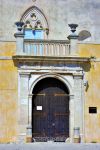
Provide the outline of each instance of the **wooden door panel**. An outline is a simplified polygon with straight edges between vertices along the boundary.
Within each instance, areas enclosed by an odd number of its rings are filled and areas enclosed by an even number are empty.
[[[37,85],[36,90],[33,91],[34,93],[32,100],[32,107],[33,105],[32,114],[32,130],[33,136],[34,138],[43,137],[48,140],[49,139],[58,137],[62,137],[62,141],[68,137],[69,135],[69,104],[68,91],[66,91],[64,84],[58,80],[57,80],[50,78],[47,80],[41,81],[40,84]],[[41,106],[42,108],[42,110],[37,110],[37,106]]]

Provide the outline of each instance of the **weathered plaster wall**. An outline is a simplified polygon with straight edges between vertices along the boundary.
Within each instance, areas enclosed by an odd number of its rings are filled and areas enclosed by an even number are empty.
[[[13,63],[13,61],[9,58],[14,54],[15,50],[15,43],[10,42],[3,43],[5,42],[0,42],[0,143],[14,141],[16,138],[18,128],[17,127],[17,112],[16,114],[17,106],[17,72],[16,68]],[[4,57],[5,56],[7,57]]]
[[[88,142],[100,142],[100,44],[79,44],[79,48],[80,50],[79,52],[81,56],[89,56],[87,57],[95,56],[97,59],[95,61],[91,61],[91,66],[90,71],[86,71],[85,74],[86,74],[86,78],[88,81],[88,87],[86,91],[85,92],[85,141]],[[89,107],[97,107],[97,114],[89,114]]]
[[[52,39],[66,39],[69,34],[69,30],[68,25],[70,23],[78,23],[79,25],[77,32],[79,32],[82,30],[87,30],[91,33],[92,37],[92,40],[100,41],[100,39],[98,38],[100,34],[100,20],[97,18],[99,18],[100,10],[100,1],[96,0],[71,0],[50,0],[48,3],[48,0],[37,0],[34,2],[31,0],[9,0],[11,1],[4,0],[0,0],[0,39],[3,40],[15,40],[13,36],[14,32],[15,34],[16,29],[15,24],[14,26],[15,21],[19,21],[22,15],[29,7],[33,6],[33,5],[38,7],[41,11],[42,10],[45,15],[47,19],[49,24],[50,30],[49,38]]]
[[[81,30],[85,29],[90,31],[92,35],[92,40],[100,41],[99,35],[100,33],[100,22],[99,18],[100,10],[100,2],[97,0],[94,3],[94,0],[87,0],[89,1],[84,0],[78,1],[80,0],[50,0],[48,3],[48,0],[38,0],[34,3],[30,0],[16,0],[18,1],[12,0],[8,1],[4,0],[0,0],[0,42],[0,56],[4,56],[0,60],[0,142],[8,142],[13,141],[16,139],[18,131],[17,124],[18,113],[17,100],[18,99],[17,94],[17,69],[14,65],[13,60],[9,59],[15,52],[16,47],[14,42],[6,42],[9,41],[15,40],[13,35],[16,31],[16,26],[15,28],[14,22],[19,20],[24,12],[30,7],[34,5],[40,8],[46,16],[49,24],[50,29],[50,33],[49,38],[52,39],[65,39],[69,34],[69,29],[67,25],[69,23],[78,23],[79,25],[77,32]],[[96,56],[99,60],[91,63],[90,71],[86,71],[86,78],[88,81],[89,86],[85,94],[85,141],[88,142],[97,141],[95,142],[100,142],[100,96],[99,92],[100,86],[100,51],[99,53],[100,48],[100,44],[79,44],[79,52],[80,56]],[[88,106],[97,106],[97,114],[92,115],[88,113]]]
[[[17,69],[12,60],[6,60],[11,58],[9,57],[12,56],[15,52],[16,47],[14,42],[0,42],[0,55],[1,55],[3,59],[1,60],[0,61],[0,142],[8,142],[16,140],[16,139],[18,132],[18,125],[17,127],[18,121],[18,109],[17,105],[18,100],[17,93]],[[100,55],[100,51],[99,53],[100,45],[98,44],[79,44],[79,55],[82,56],[87,56],[89,57],[94,56],[97,58],[95,62],[93,60],[91,64],[90,70],[86,70],[86,66],[84,67],[85,69],[86,78],[88,81],[89,86],[87,90],[86,92],[85,90],[85,142],[100,142],[100,96],[99,92],[100,86],[100,59],[99,61]],[[95,107],[93,106],[97,107],[97,114],[89,114],[88,109],[88,107]],[[6,57],[6,58],[4,57],[5,55]]]

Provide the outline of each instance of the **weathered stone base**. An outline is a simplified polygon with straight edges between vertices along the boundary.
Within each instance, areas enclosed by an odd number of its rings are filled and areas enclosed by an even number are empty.
[[[61,143],[57,143],[49,142],[45,143],[41,142],[43,143],[39,143],[25,144],[1,144],[0,146],[0,150],[45,150],[43,149],[48,150],[57,150],[55,149],[60,150],[100,150],[100,144],[91,144],[93,143],[89,144],[73,144]]]
[[[74,143],[80,143],[80,138],[74,138]]]
[[[32,141],[32,137],[30,136],[31,137],[26,137],[26,143],[31,143]]]

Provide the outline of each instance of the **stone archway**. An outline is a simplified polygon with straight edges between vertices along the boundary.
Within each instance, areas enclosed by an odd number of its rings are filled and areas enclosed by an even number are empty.
[[[30,137],[31,140],[32,138],[32,126],[31,128],[32,122],[32,98],[33,94],[32,92],[35,86],[42,80],[46,78],[53,78],[58,80],[64,84],[68,89],[69,93],[69,112],[70,110],[69,119],[69,142],[73,142],[74,127],[75,128],[80,127],[80,134],[82,138],[81,137],[82,141],[84,137],[83,126],[83,108],[84,106],[83,101],[83,97],[81,93],[82,93],[83,89],[83,84],[82,75],[78,74],[76,74],[73,76],[70,74],[64,75],[53,73],[47,73],[40,75],[42,74],[32,74],[32,75],[25,73],[27,74],[21,74],[20,76],[20,80],[19,80],[21,84],[19,85],[23,85],[25,86],[20,86],[20,91],[22,91],[18,94],[20,94],[20,114],[21,112],[22,114],[25,107],[25,113],[26,115],[20,115],[20,123],[21,121],[20,130],[21,128],[20,136],[22,136],[26,135],[26,137]],[[22,127],[22,117],[23,117],[25,116],[25,122],[23,119],[24,124]],[[26,133],[26,130],[26,129],[28,123],[28,129]],[[23,94],[24,96],[25,99],[23,99]],[[23,129],[25,130],[22,130]]]
[[[32,125],[31,127],[32,121],[32,112],[31,114],[32,110],[32,92],[37,83],[42,80],[46,78],[52,78],[57,79],[61,82],[66,86],[66,89],[67,87],[70,94],[69,97],[69,112],[70,110],[69,119],[69,136],[68,141],[71,142],[73,141],[73,136],[74,120],[74,108],[73,110],[74,106],[73,92],[72,83],[69,81],[72,81],[68,78],[66,77],[68,76],[64,77],[63,75],[52,73],[45,73],[47,74],[43,74],[34,78],[32,76],[31,80],[32,80],[29,90],[29,97],[28,95],[29,99],[28,97],[29,104],[28,109],[29,107],[28,111],[29,111],[28,115],[29,114],[28,118],[28,122],[30,130],[29,133],[30,137],[32,137]]]

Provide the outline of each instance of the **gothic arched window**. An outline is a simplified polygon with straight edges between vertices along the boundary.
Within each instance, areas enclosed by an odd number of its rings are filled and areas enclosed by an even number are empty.
[[[43,13],[42,14],[41,9],[40,11],[37,7],[33,6],[34,7],[29,8],[23,15],[20,21],[24,22],[25,26],[24,27],[25,36],[23,37],[26,39],[46,39],[49,33],[49,28],[47,20]]]

